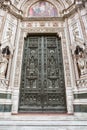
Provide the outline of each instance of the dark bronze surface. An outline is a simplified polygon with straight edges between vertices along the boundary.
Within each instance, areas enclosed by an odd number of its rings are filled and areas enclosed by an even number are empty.
[[[61,40],[56,35],[54,36],[45,36],[38,35],[40,36],[27,36],[29,37],[25,38],[24,51],[23,55],[22,72],[20,90],[19,108],[19,112],[61,112],[66,112],[65,86],[64,77],[64,73],[62,55]]]

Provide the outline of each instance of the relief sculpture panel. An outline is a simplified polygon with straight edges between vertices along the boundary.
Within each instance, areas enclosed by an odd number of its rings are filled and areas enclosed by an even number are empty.
[[[57,36],[46,36],[40,35],[42,36],[31,36],[25,39],[24,52],[22,68],[21,86],[20,89],[20,97],[19,112],[42,112],[66,112],[65,90],[64,74],[62,56],[61,42],[60,38],[57,38]]]

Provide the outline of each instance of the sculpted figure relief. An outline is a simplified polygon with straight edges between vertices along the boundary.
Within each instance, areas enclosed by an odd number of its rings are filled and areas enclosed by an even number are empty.
[[[50,72],[50,76],[54,76],[55,74],[55,62],[54,55],[54,51],[52,50],[50,50],[50,55],[49,62]]]
[[[3,49],[1,49],[1,43],[0,45],[0,76],[1,78],[5,78],[6,76],[7,67],[8,63],[8,59],[10,54],[9,47],[7,46]]]
[[[35,72],[35,51],[33,49],[31,52],[30,65],[30,74],[34,74]]]
[[[83,50],[83,48],[78,47],[80,46],[76,46],[75,54],[76,56],[77,64],[79,72],[80,77],[81,76],[87,73],[87,59],[86,61],[87,57],[85,50]]]
[[[35,71],[35,65],[34,61],[35,63],[34,58],[32,55],[31,59],[30,68],[30,74],[33,74]]]
[[[51,56],[50,63],[50,70],[51,72],[49,73],[54,74],[55,72],[55,61],[53,56]]]

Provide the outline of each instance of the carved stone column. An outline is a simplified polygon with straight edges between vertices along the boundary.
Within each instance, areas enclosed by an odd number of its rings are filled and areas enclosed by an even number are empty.
[[[12,113],[17,113],[18,109],[18,104],[19,92],[18,89],[19,91],[19,86],[16,86],[16,82],[18,82],[14,80],[16,80],[15,77],[18,78],[19,78],[19,76],[15,76],[16,71],[16,67],[19,67],[15,64],[17,64],[18,50],[19,45],[20,31],[20,20],[18,20],[16,32],[15,43],[15,50],[13,55],[12,64],[11,71],[12,69],[10,79],[10,85],[12,88],[13,93],[12,98],[13,100]],[[17,70],[17,74],[21,72],[18,72],[21,70]]]
[[[70,34],[69,32],[68,23],[68,19],[66,17],[65,22],[65,28],[66,40],[67,52],[69,63],[70,77],[70,82],[72,82],[65,87],[67,87],[66,91],[67,99],[67,107],[68,113],[71,113],[69,114],[73,113],[73,87],[75,87],[75,79],[74,78],[75,76],[73,72],[74,66],[73,68],[73,63],[71,54],[70,49],[70,42],[71,44],[70,37],[69,33]],[[68,78],[68,80],[69,80],[69,79]]]

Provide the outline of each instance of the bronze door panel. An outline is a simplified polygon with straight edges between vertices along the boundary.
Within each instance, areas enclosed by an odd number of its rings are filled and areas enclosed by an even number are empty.
[[[22,71],[21,82],[20,91],[19,108],[19,112],[61,112],[66,112],[66,105],[65,94],[65,90],[64,73],[62,56],[61,39],[56,36],[30,36],[25,39],[25,42],[23,56]]]

